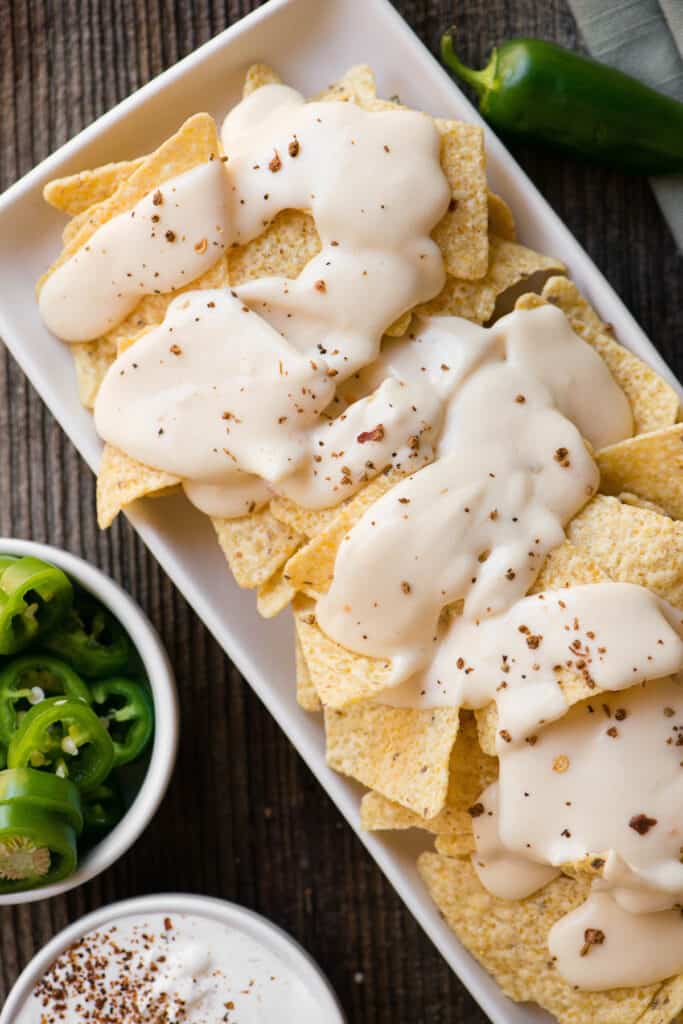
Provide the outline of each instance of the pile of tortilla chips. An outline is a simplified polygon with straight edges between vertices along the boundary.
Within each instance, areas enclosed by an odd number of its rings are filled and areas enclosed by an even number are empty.
[[[424,711],[383,706],[390,664],[352,653],[326,637],[315,622],[316,599],[330,587],[339,542],[370,505],[397,482],[398,474],[386,473],[337,508],[311,512],[282,497],[240,520],[213,520],[221,548],[240,587],[256,588],[259,613],[270,618],[291,604],[295,623],[297,700],[306,711],[323,712],[329,765],[369,787],[361,806],[362,825],[369,830],[417,828],[434,835],[435,851],[420,856],[419,873],[452,929],[513,1000],[539,1002],[563,1024],[668,1024],[683,1010],[683,977],[647,987],[593,993],[577,991],[557,974],[546,944],[552,923],[583,900],[596,868],[589,863],[567,864],[557,879],[526,900],[505,902],[484,890],[471,864],[473,833],[469,811],[482,789],[497,777],[495,704],[474,713],[457,707]],[[448,276],[442,293],[416,311],[431,315],[458,315],[484,325],[513,306],[526,309],[549,301],[562,309],[575,331],[600,354],[631,403],[636,436],[595,453],[601,476],[601,490],[568,525],[566,541],[549,556],[534,589],[553,589],[606,579],[642,584],[683,610],[683,451],[683,424],[679,424],[679,399],[668,383],[622,346],[564,273],[563,263],[517,244],[513,216],[503,199],[487,190],[484,145],[480,127],[438,119],[443,169],[452,189],[453,202],[432,235],[442,251]],[[130,208],[153,188],[221,151],[215,122],[207,114],[196,114],[153,154],[51,182],[44,191],[47,201],[72,216],[64,233],[64,250],[56,265],[77,251],[103,222]],[[282,212],[259,238],[230,252],[189,288],[214,287],[272,274],[296,277],[321,247],[313,219],[306,210]],[[127,320],[101,339],[73,346],[82,401],[91,407],[103,377],[117,353],[161,322],[173,294],[145,296]],[[140,496],[163,494],[180,483],[172,475],[138,464],[122,452],[106,446],[98,480],[98,517],[103,527]],[[398,106],[377,98],[372,70],[356,66],[317,99],[356,103],[371,111]],[[245,95],[279,78],[270,68],[257,64],[246,74]],[[584,680],[567,672],[561,683],[568,706],[588,697]],[[413,312],[409,311],[386,332],[397,336],[406,330]]]

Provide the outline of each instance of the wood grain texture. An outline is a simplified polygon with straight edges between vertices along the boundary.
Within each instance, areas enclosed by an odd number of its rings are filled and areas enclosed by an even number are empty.
[[[63,898],[0,913],[0,1005],[22,966],[56,931],[87,911],[118,898],[162,890],[199,891],[239,901],[275,919],[315,955],[329,975],[353,1024],[480,1024],[486,1020],[414,922],[272,720],[123,520],[104,535],[95,526],[93,477],[4,349],[0,353],[0,533],[63,545],[111,573],[142,604],[164,638],[176,670],[183,709],[181,748],[173,784],[155,824],[123,859],[98,880]],[[0,0],[0,191],[55,148],[133,90],[257,5],[247,0]],[[519,148],[514,152],[555,209],[581,241],[679,375],[683,369],[683,266],[646,182]],[[479,63],[494,42],[514,34],[532,34],[575,46],[580,41],[564,0],[401,0],[395,5],[430,48],[436,49],[440,33],[456,14],[464,58]]]

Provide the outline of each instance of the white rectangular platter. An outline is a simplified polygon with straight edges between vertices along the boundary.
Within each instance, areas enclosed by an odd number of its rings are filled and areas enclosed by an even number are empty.
[[[244,71],[255,60],[275,66],[286,81],[308,94],[314,94],[354,63],[370,63],[377,74],[380,96],[399,95],[404,103],[434,114],[479,122],[478,114],[386,0],[273,0],[189,56],[95,122],[0,197],[0,335],[69,437],[93,469],[97,468],[101,448],[89,413],[79,404],[71,355],[42,325],[34,299],[34,283],[59,251],[63,217],[42,202],[41,189],[50,178],[147,152],[171,134],[187,116],[204,109],[220,118],[239,97]],[[268,708],[446,959],[495,1024],[549,1021],[546,1013],[510,1002],[449,931],[427,895],[414,867],[416,856],[430,841],[412,833],[363,834],[359,829],[359,787],[332,772],[326,767],[321,722],[300,710],[295,702],[292,627],[288,614],[268,623],[258,617],[253,595],[234,586],[208,521],[180,496],[139,503],[129,518],[157,559]],[[607,282],[499,141],[487,133],[490,183],[512,206],[523,243],[564,259],[574,278],[623,342],[678,387],[671,373]]]

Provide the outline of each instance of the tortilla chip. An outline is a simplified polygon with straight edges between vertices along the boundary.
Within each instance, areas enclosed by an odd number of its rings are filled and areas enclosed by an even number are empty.
[[[430,893],[449,925],[466,947],[495,979],[508,996],[518,1002],[535,1001],[555,1015],[560,1024],[636,1024],[661,987],[657,984],[646,987],[593,992],[581,991],[564,981],[553,964],[547,946],[548,932],[558,919],[581,904],[588,894],[589,881],[560,876],[531,897],[520,901],[501,900],[485,890],[469,860],[440,856],[434,853],[423,853],[418,861],[418,870]]]
[[[488,322],[493,316],[497,298],[505,291],[537,272],[555,273],[565,268],[562,262],[551,257],[542,255],[515,243],[492,235],[489,240],[490,261],[487,273],[481,280],[473,282],[460,280],[449,276],[441,293],[435,298],[416,309],[419,314],[430,316],[446,315],[463,317],[480,324]]]
[[[683,609],[683,523],[647,509],[623,503],[616,498],[597,495],[568,525],[568,535],[572,543],[583,553],[595,561],[613,580],[637,584],[648,588],[677,607]]]
[[[296,618],[297,632],[313,684],[323,704],[335,708],[344,708],[351,704],[375,697],[386,688],[391,676],[391,661],[368,657],[351,652],[326,636],[316,623],[314,613]]]
[[[285,210],[278,214],[263,233],[245,245],[230,249],[228,255],[230,284],[234,286],[256,278],[271,276],[297,277],[309,261],[317,255],[321,248],[320,240],[312,217],[306,212],[295,210]]]
[[[436,836],[435,843],[436,852],[448,857],[469,857],[476,852],[476,843],[473,831],[468,832],[455,833]]]
[[[87,408],[93,408],[100,387],[106,373],[118,354],[164,320],[168,306],[175,297],[185,291],[226,286],[228,282],[226,257],[222,257],[209,271],[184,287],[169,293],[145,296],[129,316],[104,336],[89,342],[75,343],[70,346],[75,361],[80,401]]]
[[[436,124],[442,134],[441,165],[451,187],[452,199],[449,209],[432,233],[432,237],[441,249],[447,273],[455,278],[471,281],[483,278],[487,273],[489,262],[488,216],[488,199],[483,131],[480,127],[456,121],[437,120]]]
[[[44,200],[55,208],[73,217],[110,197],[123,181],[130,177],[133,172],[139,168],[145,158],[141,157],[135,160],[110,163],[91,170],[87,170],[65,177],[48,182],[43,191]]]
[[[273,84],[281,84],[282,80],[279,74],[272,68],[265,64],[257,63],[250,66],[246,73],[242,93],[243,99],[264,85]]]
[[[79,231],[68,241],[59,257],[38,282],[38,292],[46,279],[86,243],[99,227],[120,213],[130,210],[153,189],[199,164],[208,161],[212,155],[221,152],[215,121],[209,114],[200,113],[189,118],[173,136],[162,144],[155,152],[144,158],[135,171],[126,179],[122,181],[116,191],[105,200],[91,207]]]
[[[667,515],[667,513],[659,506],[656,503],[649,501],[627,491],[623,491],[618,496],[619,500],[624,504],[640,508],[647,509],[660,515]]]
[[[290,604],[296,592],[283,577],[283,566],[281,566],[272,576],[258,587],[257,594],[257,610],[262,617],[268,619],[275,617]]]
[[[360,704],[350,709],[339,711],[327,708],[325,714],[328,764],[335,770],[348,775],[426,818],[434,817],[443,809],[448,789],[450,755],[460,725],[457,709],[419,710],[389,707],[378,704]]]
[[[327,509],[307,509],[282,496],[277,496],[271,500],[270,506],[272,514],[279,520],[307,538],[310,539],[318,534],[334,520],[346,503]]]
[[[300,707],[307,711],[314,712],[321,711],[322,705],[310,675],[298,635],[295,632],[296,693],[297,701]],[[308,614],[313,607],[313,603],[299,596],[293,601],[293,610],[295,617]]]
[[[412,318],[412,311],[408,310],[391,325],[385,330],[385,336],[390,337],[402,337],[407,331],[410,325]]]
[[[601,475],[600,489],[604,494],[617,495],[623,491],[632,493],[661,507],[665,513],[675,519],[683,519],[683,424],[675,424],[665,428],[631,438],[605,448],[597,453],[596,459]]]
[[[331,84],[314,98],[317,101],[329,101],[354,102],[361,106],[367,106],[376,100],[376,84],[374,72],[369,65],[356,65],[347,70],[341,79]]]
[[[571,586],[601,582],[608,578],[607,574],[591,556],[591,552],[585,552],[567,540],[548,555],[534,584],[530,590],[531,594],[549,590],[558,590]],[[496,738],[498,727],[498,715],[496,703],[493,701],[484,707],[475,710],[479,740],[482,750],[493,757],[496,753]],[[556,677],[569,706],[594,694],[597,688],[591,689],[580,675],[563,668]]]
[[[652,999],[646,1011],[638,1020],[637,1024],[682,1024],[683,1015],[679,1015],[683,1009],[683,975],[679,975],[664,983]]]
[[[97,512],[98,524],[103,530],[112,524],[118,513],[138,499],[147,496],[159,496],[178,486],[181,481],[171,474],[148,467],[128,457],[125,453],[111,445],[105,444],[101,458],[97,482]]]
[[[493,235],[504,240],[514,242],[516,241],[516,229],[513,215],[511,209],[502,197],[489,190],[487,194],[488,212],[488,228],[489,236]]]
[[[472,819],[468,809],[475,804],[480,794],[499,775],[497,758],[488,756],[480,749],[475,721],[470,712],[460,712],[460,727],[450,757],[448,788],[444,807],[435,817],[427,818],[373,791],[364,795],[361,805],[361,823],[363,828],[369,831],[378,830],[421,828],[452,840],[451,849],[457,845],[463,852],[469,853],[474,847]]]
[[[344,536],[361,518],[370,506],[397,483],[401,475],[394,472],[380,475],[360,491],[346,504],[335,509],[336,513],[327,526],[314,535],[312,540],[292,557],[286,567],[286,576],[293,587],[313,597],[319,596],[327,591],[334,575],[334,567],[338,548]]]
[[[217,534],[218,540],[238,585],[244,588],[256,588],[266,583],[296,549],[302,541],[302,537],[291,530],[274,517],[267,506],[243,517],[231,519],[212,517],[211,521]]]
[[[631,405],[634,418],[635,432],[639,434],[657,430],[674,424],[678,417],[680,402],[678,396],[671,386],[644,362],[617,342],[611,335],[611,326],[602,322],[597,314],[581,295],[575,284],[564,277],[555,277],[547,281],[542,294],[546,300],[560,307],[571,322],[573,330],[592,346],[603,358],[615,379],[627,396]]]

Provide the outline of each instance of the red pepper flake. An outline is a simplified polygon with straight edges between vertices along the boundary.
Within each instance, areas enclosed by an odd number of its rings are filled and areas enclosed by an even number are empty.
[[[517,394],[515,398],[515,402],[519,404],[523,404],[527,401],[524,395],[520,393],[521,394]]]
[[[675,711],[673,708],[669,707],[664,707],[663,712],[665,717],[672,717],[675,715]]]
[[[458,657],[457,661],[456,662],[456,667],[460,670],[464,669],[465,664],[464,660],[462,657]]]
[[[386,144],[385,143],[383,147],[385,152],[388,153],[390,152],[390,147]]]
[[[163,195],[160,190],[156,190],[152,197],[152,201],[154,206],[158,206],[162,205],[163,201]]]
[[[404,594],[408,594],[411,592],[412,588],[410,583],[405,580],[401,582],[401,589]]]
[[[171,345],[169,351],[174,355],[179,357],[182,353],[182,348],[177,344]]]
[[[206,238],[202,238],[201,240],[194,245],[194,249],[198,254],[202,254],[206,251],[208,246],[208,242]]]
[[[173,923],[170,917],[166,917],[164,920],[164,927],[166,931],[173,930]]]
[[[657,825],[657,819],[651,818],[642,813],[637,815],[633,815],[629,821],[629,826],[640,835],[646,835],[651,828]]]
[[[166,231],[165,236],[166,240],[170,243],[172,243],[176,240],[176,236],[175,232],[170,229]]]
[[[569,453],[568,449],[564,447],[559,447],[554,454],[554,459],[564,468],[570,467]]]
[[[615,739],[618,735],[618,730],[614,725],[606,730],[606,734]]]
[[[314,284],[314,289],[321,293],[325,293],[327,289],[325,281],[322,279],[318,279]]]
[[[288,145],[288,152],[290,157],[295,158],[299,155],[300,149],[300,144],[298,139],[294,138]]]
[[[482,802],[477,802],[468,809],[468,813],[472,818],[476,818],[482,815],[485,811],[485,808]]]
[[[584,931],[584,943],[580,951],[580,956],[582,957],[586,956],[594,945],[602,945],[605,941],[605,934],[601,929],[589,928]]]
[[[489,518],[491,521],[495,521],[498,519],[499,515],[498,510],[494,508],[489,514]]]
[[[507,729],[499,729],[499,734],[504,741],[508,743],[511,742],[511,735]]]
[[[537,649],[542,641],[542,635],[537,635],[531,634],[526,637],[526,642],[528,647],[533,650]]]
[[[376,427],[371,430],[362,432],[357,435],[357,443],[362,444],[370,442],[379,442],[383,440],[385,435],[383,424],[379,423]]]
[[[626,709],[622,708],[618,708],[615,712],[615,719],[619,721],[623,721],[627,717],[628,713]]]
[[[338,370],[334,368],[328,368],[326,371],[326,376],[330,377],[334,377],[338,375]]]
[[[282,166],[282,162],[279,154],[276,148],[273,156],[268,165],[269,170],[273,173],[276,173],[281,170]]]
[[[516,578],[516,574],[512,568],[510,568],[506,571],[505,575],[506,577],[509,581],[513,581]]]

